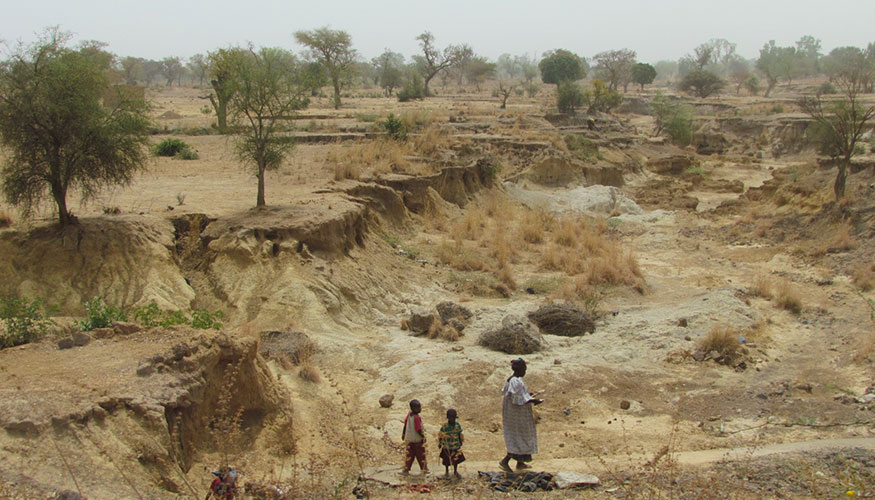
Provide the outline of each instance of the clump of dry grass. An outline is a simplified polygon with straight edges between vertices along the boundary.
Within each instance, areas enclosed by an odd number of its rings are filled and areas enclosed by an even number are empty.
[[[778,284],[775,296],[778,307],[797,315],[801,313],[803,306],[802,301],[797,291],[788,280],[783,280]]]
[[[829,244],[830,251],[835,251],[844,252],[856,249],[858,245],[853,228],[850,224],[846,222],[840,225],[836,230]]]
[[[543,242],[545,238],[545,233],[552,230],[555,226],[556,220],[552,214],[543,209],[538,209],[534,210],[527,210],[521,213],[518,222],[518,237],[531,244],[538,244]]]
[[[478,207],[467,210],[462,218],[453,224],[452,234],[468,240],[479,240],[483,235],[488,219],[484,211]]]
[[[5,211],[0,211],[0,228],[7,228],[12,226],[13,220],[11,216]]]
[[[428,157],[434,155],[441,150],[446,149],[450,143],[449,135],[436,126],[429,126],[420,133],[412,136],[411,140],[414,151],[421,155]]]
[[[441,339],[453,342],[458,341],[462,335],[456,328],[450,325],[444,325],[439,321],[434,321],[428,331],[426,336],[430,339]]]
[[[334,169],[334,180],[338,181],[348,179],[358,180],[361,176],[361,170],[359,166],[351,163],[336,163]]]
[[[699,349],[705,353],[715,351],[723,356],[733,358],[739,350],[741,346],[738,338],[739,332],[731,328],[724,325],[716,325],[711,329],[707,335],[700,339],[697,343]]]
[[[335,178],[355,178],[342,175],[356,173],[359,178],[367,168],[375,174],[392,172],[405,171],[410,167],[409,161],[405,158],[410,155],[410,149],[407,144],[387,138],[380,138],[372,140],[356,143],[328,153],[325,158],[326,163],[334,164]]]
[[[874,263],[867,266],[865,265],[858,266],[853,272],[852,277],[852,281],[861,291],[866,292],[871,291],[875,286],[875,263]]]
[[[592,285],[584,278],[578,278],[572,281],[567,282],[551,295],[551,299],[564,301],[580,307],[589,315],[597,318],[600,314],[600,306],[602,297],[602,293],[597,286]]]
[[[764,274],[760,274],[755,279],[753,284],[748,289],[748,293],[753,296],[765,298],[770,300],[773,296],[774,284],[768,276]]]
[[[441,263],[449,266],[454,269],[461,271],[480,271],[489,270],[488,266],[483,257],[476,252],[465,248],[462,240],[457,238],[453,243],[448,242],[444,242],[439,245],[437,249],[437,255],[438,259]]]
[[[318,383],[321,381],[321,377],[317,368],[313,364],[310,360],[309,360],[301,364],[298,374],[300,378],[308,382],[314,383]]]

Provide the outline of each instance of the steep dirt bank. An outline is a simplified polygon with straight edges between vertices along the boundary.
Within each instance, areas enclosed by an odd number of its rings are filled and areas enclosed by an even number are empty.
[[[173,498],[175,493],[187,492],[186,474],[205,452],[221,451],[223,421],[239,414],[242,425],[237,437],[244,448],[252,445],[266,427],[274,426],[287,416],[288,399],[258,354],[255,338],[234,338],[221,333],[198,333],[186,328],[166,330],[154,329],[94,341],[85,346],[60,351],[50,342],[0,351],[0,370],[4,375],[0,384],[0,425],[6,431],[0,434],[0,471],[5,482],[19,485],[26,491],[23,498],[44,498],[46,493],[56,490],[79,488],[88,498]]]

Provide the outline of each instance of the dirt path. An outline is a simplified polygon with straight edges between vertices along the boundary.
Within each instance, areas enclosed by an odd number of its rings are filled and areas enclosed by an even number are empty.
[[[701,466],[723,461],[744,461],[766,456],[798,452],[810,452],[833,449],[861,448],[875,450],[875,438],[864,438],[828,439],[785,443],[755,447],[720,448],[705,450],[679,452],[672,455],[679,465]],[[539,470],[591,473],[599,473],[610,469],[614,466],[623,466],[630,463],[643,464],[654,457],[633,454],[602,457],[579,457],[558,459],[536,460],[534,467]],[[398,465],[385,465],[365,469],[365,478],[393,486],[403,485],[412,482],[421,481],[422,477],[414,473],[408,478],[402,478],[397,475],[399,469]],[[468,461],[460,468],[469,475],[474,471],[497,469],[497,459],[492,461]],[[433,472],[440,472],[440,464],[432,465]]]

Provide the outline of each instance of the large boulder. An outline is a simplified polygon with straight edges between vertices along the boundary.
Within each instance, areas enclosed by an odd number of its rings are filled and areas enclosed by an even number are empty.
[[[542,346],[541,336],[536,326],[522,316],[508,315],[503,319],[500,327],[484,332],[478,340],[479,344],[490,349],[512,354],[528,354],[540,350]]]
[[[407,325],[410,330],[412,335],[417,336],[427,333],[431,328],[433,323],[438,320],[437,316],[432,310],[424,309],[418,309],[411,312],[411,313],[407,320]]]
[[[593,333],[595,329],[594,317],[568,303],[544,305],[535,311],[529,313],[528,317],[543,333],[568,337],[581,336],[587,333]]]

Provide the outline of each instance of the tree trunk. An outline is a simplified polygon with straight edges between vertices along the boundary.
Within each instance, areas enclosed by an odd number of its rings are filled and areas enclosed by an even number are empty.
[[[258,166],[258,172],[257,176],[258,180],[257,197],[256,207],[262,207],[266,205],[265,198],[265,167],[261,166]]]
[[[73,222],[67,208],[66,201],[66,189],[58,183],[54,182],[51,185],[53,198],[55,199],[58,209],[59,223],[62,228]]]
[[[429,84],[434,75],[432,75],[424,78],[424,97],[426,97],[430,96]]]
[[[847,177],[847,170],[850,163],[850,158],[846,157],[838,166],[838,171],[834,185],[834,191],[837,203],[844,197]]]
[[[334,108],[339,109],[341,105],[340,88],[340,84],[339,79],[335,78],[333,81],[334,95]]]

